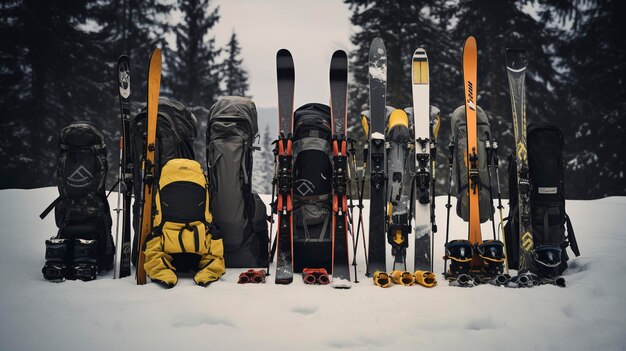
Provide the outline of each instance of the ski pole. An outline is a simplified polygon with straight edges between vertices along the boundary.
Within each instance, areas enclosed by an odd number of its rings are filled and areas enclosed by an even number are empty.
[[[276,188],[277,180],[277,158],[278,150],[277,145],[277,140],[273,142],[274,146],[273,152],[274,158],[274,175],[272,181],[272,193],[270,207],[271,212],[269,217],[270,223],[269,237],[268,248],[268,266],[267,273],[269,276],[270,269],[270,265],[273,260],[275,250],[276,240],[276,237],[272,243],[272,238],[274,219],[274,215],[277,211],[276,205],[277,201],[275,192]]]
[[[121,137],[120,140],[119,166],[118,179],[118,185],[117,208],[115,209],[116,215],[116,246],[114,262],[114,279],[119,278],[119,271],[121,264],[121,249],[119,231],[119,227],[120,213],[123,209],[120,208],[121,197],[122,189],[122,172],[123,164],[122,166],[123,154],[123,137]]]
[[[354,206],[352,196],[352,178],[351,167],[347,166],[347,174],[349,206],[347,207],[349,208],[348,215],[350,224],[349,229],[352,238],[353,250],[354,254],[353,258],[353,262],[355,279],[355,283],[359,283],[357,276],[356,248],[356,243],[355,238],[353,218],[353,210]],[[355,147],[354,144],[354,139],[349,139],[350,145],[349,154],[351,158],[354,158]]]
[[[431,121],[432,126],[431,130],[432,136],[430,140],[431,144],[430,146],[431,174],[431,225],[433,236],[432,234],[431,247],[431,266],[430,268],[431,272],[434,271],[434,241],[435,233],[437,232],[436,215],[435,211],[436,207],[436,198],[435,194],[436,188],[436,168],[437,142],[438,134],[440,126],[440,119],[439,110],[435,108],[436,114],[436,120]]]
[[[494,158],[494,162],[496,177],[497,187],[498,207],[500,219],[499,232],[503,234],[501,235],[504,246],[504,250],[503,250],[505,261],[504,259],[505,265],[505,269],[507,274],[509,273],[508,264],[508,256],[507,251],[506,240],[505,236],[503,232],[503,215],[502,213],[503,207],[501,199],[500,181],[499,172],[499,159],[497,151],[498,151],[498,144],[494,141],[492,145],[492,151]]]
[[[491,168],[492,146],[490,135],[488,132],[484,134],[486,134],[487,140],[485,141],[487,158],[486,162],[487,168],[489,187],[489,191],[490,201],[491,207],[489,211],[490,215],[490,219],[492,223],[493,237],[494,240],[497,240],[496,233],[493,209],[493,196],[492,183]]]
[[[446,226],[446,238],[445,242],[447,246],[449,239],[450,213],[451,205],[452,180],[452,169],[454,156],[455,144],[454,136],[452,136],[448,147],[449,151],[448,164],[449,162],[449,174],[448,181],[449,185],[447,197],[447,202],[446,207],[447,211]],[[444,270],[443,274],[446,274],[447,268],[447,260],[444,260]]]

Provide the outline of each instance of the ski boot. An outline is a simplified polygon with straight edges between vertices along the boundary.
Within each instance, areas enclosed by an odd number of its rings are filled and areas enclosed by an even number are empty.
[[[565,279],[559,276],[560,272],[560,267],[562,260],[562,250],[560,246],[556,245],[548,245],[535,248],[534,255],[535,267],[540,278],[540,282],[543,284],[549,284],[556,285],[560,287],[565,287]]]
[[[406,286],[410,286],[414,284],[415,280],[414,276],[409,272],[405,271],[405,272],[399,270],[395,270],[390,274],[392,281],[396,284],[400,284]]]
[[[388,274],[384,272],[376,271],[373,276],[374,284],[383,288],[386,288],[390,286],[392,281],[391,280]]]
[[[70,271],[67,263],[71,261],[70,249],[71,241],[67,239],[62,239],[52,238],[45,241],[46,248],[45,257],[46,261],[42,271],[44,279],[54,282],[63,282],[66,278],[70,276]]]
[[[258,271],[251,269],[250,269],[245,272],[242,272],[239,276],[238,280],[238,284],[253,283],[257,284],[261,283],[265,283],[266,271],[264,270],[258,270]]]
[[[97,252],[98,244],[96,240],[76,239],[74,241],[74,260],[71,279],[78,279],[84,281],[95,280],[98,273],[98,256]]]
[[[415,280],[417,283],[421,285],[429,288],[435,286],[437,283],[436,276],[433,272],[420,270],[416,270],[414,274]]]
[[[473,246],[469,240],[452,240],[445,245],[445,253],[444,260],[450,260],[450,268],[445,274],[446,278],[455,278],[462,274],[469,274],[473,257]]]
[[[304,268],[302,275],[304,283],[309,284],[315,284],[326,285],[330,283],[330,280],[327,272],[325,268],[318,268],[320,269],[312,268]]]
[[[448,272],[446,272],[446,278],[450,281],[449,285],[453,286],[470,287],[480,284],[480,281],[471,275],[470,274],[471,264],[474,254],[474,247],[469,240],[452,240],[445,245],[445,254],[444,259],[450,259],[450,267]]]
[[[510,276],[503,274],[505,257],[504,250],[504,244],[498,240],[484,240],[482,244],[477,244],[475,248],[479,256],[484,263],[483,268],[485,276],[489,279],[488,281],[490,284],[500,286],[506,284],[510,278]]]

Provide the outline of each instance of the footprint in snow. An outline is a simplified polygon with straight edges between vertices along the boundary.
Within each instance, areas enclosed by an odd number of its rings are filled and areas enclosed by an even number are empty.
[[[471,330],[497,329],[500,327],[492,317],[488,316],[487,317],[477,318],[472,319],[467,322],[465,326],[466,329]]]
[[[305,315],[305,316],[310,315],[316,312],[318,308],[317,306],[296,306],[291,309],[291,312],[298,314]]]
[[[198,327],[204,325],[222,325],[230,327],[234,327],[235,326],[233,322],[229,320],[221,318],[208,316],[190,316],[185,319],[174,323],[173,326],[177,328],[189,328]]]

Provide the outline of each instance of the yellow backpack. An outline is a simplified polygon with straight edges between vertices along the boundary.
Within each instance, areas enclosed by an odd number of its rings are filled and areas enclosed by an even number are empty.
[[[209,211],[209,196],[206,185],[206,179],[199,163],[193,160],[185,159],[172,159],[166,163],[162,169],[156,193],[156,209],[153,226],[155,232],[162,231],[165,237],[164,251],[171,253],[206,253],[208,248],[204,247],[201,238],[206,233],[208,224],[212,222],[212,217]]]
[[[221,238],[214,238],[210,231],[211,227],[212,216],[209,210],[209,196],[206,179],[200,164],[196,160],[182,159],[172,159],[163,166],[156,189],[155,204],[155,216],[153,222],[153,230],[147,241],[146,248],[146,270],[151,278],[164,284],[170,288],[177,283],[173,256],[196,254],[199,261],[196,268],[199,272],[194,279],[199,285],[205,285],[217,279],[224,273],[223,246]]]

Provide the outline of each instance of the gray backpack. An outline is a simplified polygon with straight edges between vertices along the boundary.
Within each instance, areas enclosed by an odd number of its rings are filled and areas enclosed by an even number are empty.
[[[453,112],[451,120],[452,134],[456,144],[455,153],[454,157],[455,161],[457,193],[457,202],[456,209],[457,215],[465,221],[469,221],[468,169],[466,160],[467,156],[467,129],[465,111],[465,106],[460,106]],[[477,105],[477,133],[479,180],[480,180],[479,195],[480,221],[482,223],[488,221],[494,209],[489,196],[489,180],[487,171],[486,142],[491,136],[490,125],[486,113]]]
[[[249,98],[233,96],[227,96],[219,99],[209,110],[206,137],[206,157],[210,198],[210,208],[214,220],[214,224],[223,237],[225,262],[227,267],[237,268],[250,267],[266,267],[268,259],[268,235],[266,207],[258,195],[252,193],[253,146],[258,136],[257,112],[254,102]]]

